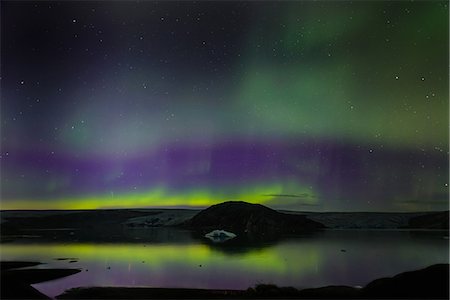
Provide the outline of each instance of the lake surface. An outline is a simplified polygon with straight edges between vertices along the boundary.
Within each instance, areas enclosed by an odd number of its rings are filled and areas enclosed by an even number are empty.
[[[65,278],[33,285],[37,289],[49,296],[54,297],[73,287],[104,286],[186,287],[193,288],[228,289],[245,289],[260,283],[271,283],[281,286],[291,286],[299,288],[339,285],[362,286],[375,279],[425,267],[437,263],[448,263],[449,240],[447,232],[375,231],[326,231],[310,235],[285,238],[276,242],[252,244],[219,245],[211,244],[205,239],[193,238],[190,232],[164,228],[147,230],[152,239],[141,241],[140,237],[146,233],[146,229],[136,232],[136,242],[93,243],[89,242],[66,242],[62,243],[35,241],[29,238],[1,244],[1,260],[6,261],[38,261],[46,263],[38,268],[80,268],[82,272]],[[58,260],[58,258],[71,258],[77,261],[65,260]]]

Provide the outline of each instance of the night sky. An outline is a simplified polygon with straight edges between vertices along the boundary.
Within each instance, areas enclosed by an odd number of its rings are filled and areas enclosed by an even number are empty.
[[[1,209],[73,209],[147,207],[203,207],[228,200],[241,200],[277,208],[316,211],[407,211],[448,209],[449,59],[448,2],[431,1],[411,2],[356,1],[316,2],[222,2],[79,1],[43,2],[1,1]]]

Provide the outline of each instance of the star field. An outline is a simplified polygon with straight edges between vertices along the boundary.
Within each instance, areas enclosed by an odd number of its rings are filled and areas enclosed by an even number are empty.
[[[448,80],[448,2],[346,2],[154,2],[150,1],[26,2],[1,1],[1,209],[68,209],[79,208],[205,206],[228,200],[242,200],[281,208],[324,211],[335,210],[402,211],[448,209]]]

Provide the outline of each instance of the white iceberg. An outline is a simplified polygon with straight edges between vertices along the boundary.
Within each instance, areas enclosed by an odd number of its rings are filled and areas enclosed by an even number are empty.
[[[224,242],[228,240],[232,239],[236,237],[236,234],[232,233],[233,232],[228,232],[224,230],[213,230],[204,236],[214,242]]]

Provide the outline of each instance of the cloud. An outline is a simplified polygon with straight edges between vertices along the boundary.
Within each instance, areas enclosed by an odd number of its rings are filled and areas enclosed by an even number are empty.
[[[298,198],[316,198],[314,197],[316,196],[305,193],[301,193],[303,194],[265,194],[262,196],[279,197]]]
[[[266,203],[266,204],[274,208],[280,209],[293,210],[298,210],[302,208],[311,207],[319,207],[323,205],[317,201],[317,196],[306,193],[301,193],[299,194],[264,194],[263,196],[275,197]],[[281,202],[281,198],[285,198]]]

